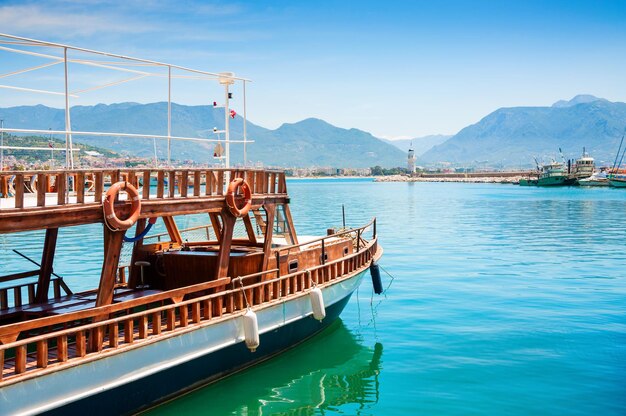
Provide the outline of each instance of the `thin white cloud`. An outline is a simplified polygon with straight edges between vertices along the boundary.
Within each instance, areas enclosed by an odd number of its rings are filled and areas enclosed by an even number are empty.
[[[101,13],[93,14],[68,10],[56,10],[52,7],[43,8],[37,5],[31,4],[29,5],[16,5],[0,6],[0,18],[3,32],[13,34],[22,34],[37,35],[44,34],[49,38],[51,34],[67,38],[82,36],[90,36],[95,34],[113,32],[131,34],[143,33],[153,30],[152,26],[143,22],[131,20]]]

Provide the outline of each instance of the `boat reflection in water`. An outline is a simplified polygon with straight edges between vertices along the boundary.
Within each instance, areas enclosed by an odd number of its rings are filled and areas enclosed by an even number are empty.
[[[276,414],[291,415],[311,415],[326,410],[349,414],[357,414],[371,409],[379,400],[379,373],[381,369],[383,346],[378,342],[372,348],[361,345],[356,337],[339,321],[311,340],[273,359],[156,408],[147,413],[153,416],[161,414],[213,414],[264,415]]]

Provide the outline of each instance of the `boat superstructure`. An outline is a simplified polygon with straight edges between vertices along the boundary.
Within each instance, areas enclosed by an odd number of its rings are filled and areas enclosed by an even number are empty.
[[[579,181],[582,179],[588,178],[594,174],[595,170],[595,162],[594,158],[587,153],[584,148],[581,157],[577,158],[571,166],[571,171],[569,177],[572,181]]]
[[[95,169],[71,166],[71,136],[76,134],[69,122],[63,132],[67,139],[67,169],[0,171],[0,189],[8,189],[0,200],[0,234],[31,235],[24,232],[39,232],[43,238],[42,254],[35,269],[15,271],[0,277],[0,406],[3,414],[84,414],[88,406],[89,414],[122,414],[135,412],[251,365],[291,347],[322,330],[336,319],[365,275],[383,253],[377,239],[375,219],[360,228],[329,230],[322,236],[299,236],[292,218],[284,171],[228,166],[221,168],[187,168],[183,166],[152,167]],[[77,291],[53,271],[63,227],[95,227],[102,234],[103,254],[100,272],[92,276],[93,289]],[[231,74],[194,73],[216,79],[227,90],[237,79]],[[185,229],[179,225],[190,216],[204,219],[204,225]],[[159,140],[204,140],[171,136],[168,119],[168,135],[140,135]],[[225,107],[225,154],[229,154],[228,111]],[[166,230],[157,239],[149,232],[154,222]],[[131,246],[129,261],[121,260],[124,243]],[[94,250],[74,240],[77,257],[83,250]],[[35,130],[4,129],[8,132],[38,134]],[[55,45],[65,50],[66,63],[68,46]],[[20,39],[26,45],[37,41]],[[80,132],[85,135],[102,133]]]

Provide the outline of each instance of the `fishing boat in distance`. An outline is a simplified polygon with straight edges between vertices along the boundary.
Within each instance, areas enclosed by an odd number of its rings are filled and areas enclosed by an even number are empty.
[[[614,173],[610,173],[608,176],[608,180],[611,187],[620,188],[626,188],[626,172],[623,172],[617,171]]]
[[[231,73],[213,73],[167,64],[0,34],[6,50],[51,49],[50,54],[41,54],[68,66],[67,62],[125,70],[124,62],[139,65],[146,77],[167,75],[171,85],[172,68],[188,77],[217,82],[224,90],[224,127],[225,168],[188,168],[181,166],[154,167],[97,169],[73,167],[72,152],[67,150],[66,169],[47,171],[0,171],[0,184],[11,178],[15,192],[0,198],[0,234],[15,234],[14,242],[38,234],[43,238],[42,256],[35,269],[15,271],[0,277],[0,404],[1,414],[81,414],[102,415],[135,413],[281,353],[323,330],[336,320],[367,273],[371,273],[376,294],[382,291],[377,260],[383,255],[377,239],[376,218],[357,228],[328,229],[324,236],[306,236],[296,233],[284,171],[229,166],[229,145],[237,142],[229,139],[229,87],[248,81]],[[75,292],[54,270],[56,247],[74,244],[77,256],[86,249],[80,241],[63,241],[65,227],[83,227],[84,232],[102,231],[103,255],[99,274],[93,276],[94,288]],[[66,135],[66,149],[72,149],[72,135],[90,136],[137,137],[167,141],[168,147],[172,140],[211,141],[200,137],[174,137],[168,127],[168,135],[79,132],[71,130],[69,99],[66,87],[66,130],[53,133]],[[185,229],[179,226],[189,217],[207,219],[203,225]],[[166,230],[157,239],[149,232],[156,222]],[[3,128],[4,132],[38,134],[40,130]],[[131,249],[129,263],[122,262],[124,244]],[[25,192],[25,183],[35,183],[32,193]],[[81,59],[67,58],[73,51],[81,54]],[[85,186],[87,177],[93,180],[93,188]],[[53,192],[47,185],[54,181]]]
[[[578,179],[578,184],[581,186],[596,186],[594,187],[603,186],[610,186],[608,175],[605,171],[598,171],[600,172],[595,172],[590,176],[586,178]]]
[[[613,166],[609,171],[608,177],[609,183],[611,187],[622,188],[626,188],[626,169],[620,169],[626,152],[626,145],[622,151],[622,147],[626,133],[626,128],[624,132],[621,139]]]
[[[562,186],[568,184],[569,177],[563,163],[556,162],[553,158],[550,163],[541,165],[541,167],[537,162],[537,171],[535,174],[531,174],[529,177],[520,179],[519,184],[521,186]]]
[[[569,174],[569,184],[581,184],[581,180],[587,178],[591,177],[594,173],[595,169],[595,162],[594,158],[587,153],[584,147],[582,154],[571,166]],[[568,161],[568,168],[570,165],[570,161]],[[587,181],[587,185],[590,183]],[[601,185],[595,185],[598,186],[603,186]]]

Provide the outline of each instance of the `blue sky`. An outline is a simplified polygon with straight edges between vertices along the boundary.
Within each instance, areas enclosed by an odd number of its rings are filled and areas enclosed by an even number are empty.
[[[87,0],[0,1],[0,32],[157,60],[213,71],[230,71],[253,80],[247,91],[249,120],[269,128],[311,117],[321,118],[339,127],[364,129],[379,137],[414,137],[432,134],[453,134],[499,107],[548,105],[584,92],[616,101],[626,101],[626,1],[363,1],[169,2],[157,0],[119,2]],[[79,98],[73,105],[131,100],[145,102],[166,100],[166,89],[142,81]],[[175,86],[174,100],[186,104],[206,104],[220,98],[219,92],[208,89],[200,95],[197,88],[181,83]],[[0,89],[0,106],[41,102],[59,107],[64,104],[37,95],[16,93]],[[13,54],[0,53],[0,70],[22,64]],[[76,80],[88,85],[89,79]],[[242,102],[232,103],[237,110]]]

